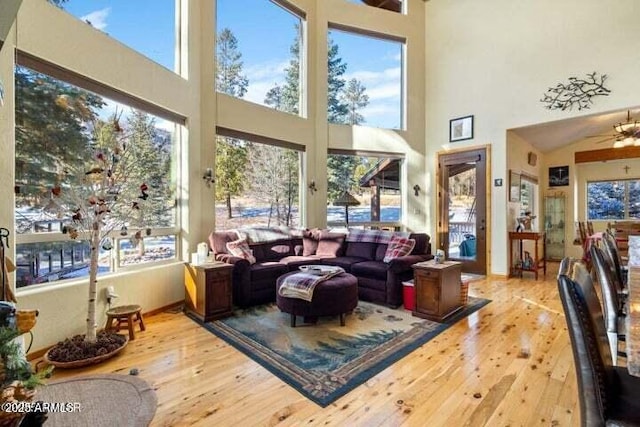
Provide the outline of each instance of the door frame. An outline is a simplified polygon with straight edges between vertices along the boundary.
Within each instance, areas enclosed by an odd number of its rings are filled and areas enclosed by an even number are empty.
[[[436,196],[436,230],[435,249],[442,249],[442,236],[444,232],[443,222],[442,220],[443,210],[442,172],[439,166],[441,161],[441,157],[448,155],[483,150],[485,155],[485,188],[486,192],[485,209],[485,275],[489,275],[491,270],[491,214],[492,184],[490,180],[491,176],[491,144],[470,146],[452,150],[442,150],[437,152],[435,161],[437,198]]]

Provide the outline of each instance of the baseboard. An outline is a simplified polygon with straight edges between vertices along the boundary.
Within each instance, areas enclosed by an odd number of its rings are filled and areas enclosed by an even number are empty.
[[[489,280],[506,280],[510,277],[508,275],[504,274],[492,274],[488,275],[488,277]]]
[[[178,301],[156,309],[147,312],[143,312],[143,317],[150,317],[164,312],[173,309],[177,308],[183,305],[185,301],[181,300],[183,301]],[[44,354],[53,346],[48,346],[48,347],[41,349],[33,351],[27,354],[27,360],[32,361],[40,358],[44,356]]]

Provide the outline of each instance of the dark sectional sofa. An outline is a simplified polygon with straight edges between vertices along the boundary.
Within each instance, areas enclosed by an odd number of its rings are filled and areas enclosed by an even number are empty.
[[[424,233],[413,233],[408,236],[416,241],[415,247],[409,255],[396,258],[387,263],[383,261],[388,244],[366,241],[351,241],[348,234],[332,233],[325,230],[306,230],[302,235],[280,236],[265,242],[253,242],[247,239],[256,259],[255,264],[250,264],[248,260],[231,255],[226,247],[226,243],[236,240],[240,237],[236,231],[211,232],[209,242],[216,259],[234,265],[232,276],[234,304],[243,307],[276,301],[276,281],[278,277],[303,265],[314,264],[325,264],[338,266],[357,277],[359,299],[393,307],[402,305],[402,282],[413,278],[412,264],[434,258],[431,254],[430,237]]]

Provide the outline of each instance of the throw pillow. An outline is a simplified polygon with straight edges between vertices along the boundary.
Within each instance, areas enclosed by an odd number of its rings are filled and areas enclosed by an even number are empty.
[[[303,251],[302,256],[308,256],[315,255],[318,247],[319,241],[320,231],[317,229],[313,229],[311,230],[307,230],[303,231]]]
[[[413,249],[416,243],[414,239],[405,238],[401,237],[393,236],[389,242],[385,255],[383,262],[387,263],[396,258],[404,256],[409,255]]]
[[[256,262],[256,258],[254,257],[253,252],[249,247],[247,241],[243,239],[233,241],[229,242],[226,245],[228,251],[234,256],[248,260],[250,264],[254,264]]]
[[[320,235],[320,238],[316,252],[316,255],[323,257],[330,257],[334,258],[342,255],[344,243],[346,237],[344,234],[327,232],[323,231]]]

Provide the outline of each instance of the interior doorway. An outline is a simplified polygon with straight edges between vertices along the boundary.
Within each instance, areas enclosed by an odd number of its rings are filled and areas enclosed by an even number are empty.
[[[437,248],[444,250],[446,258],[462,262],[462,271],[477,274],[486,274],[487,268],[487,223],[486,219],[487,195],[487,148],[481,148],[451,153],[438,154],[438,235]]]

